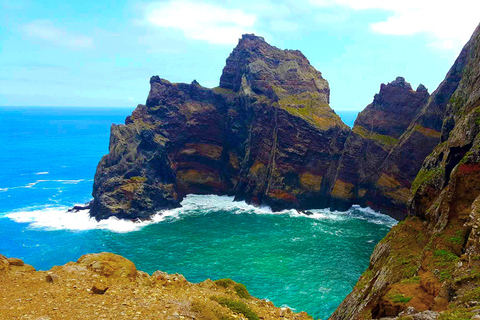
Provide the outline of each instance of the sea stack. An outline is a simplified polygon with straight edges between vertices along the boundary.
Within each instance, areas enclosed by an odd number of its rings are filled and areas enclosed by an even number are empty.
[[[229,57],[220,80],[220,86],[212,89],[205,88],[195,81],[189,84],[172,83],[157,76],[150,78],[151,89],[145,105],[140,105],[126,120],[124,125],[112,125],[109,152],[99,163],[95,177],[91,215],[97,219],[104,219],[113,216],[126,219],[146,219],[159,210],[179,206],[182,199],[189,193],[235,195],[236,199],[257,205],[269,205],[275,210],[287,208],[323,208],[329,206],[329,194],[345,141],[350,131],[329,106],[329,84],[300,51],[279,49],[270,45],[261,37],[248,34],[243,36]]]

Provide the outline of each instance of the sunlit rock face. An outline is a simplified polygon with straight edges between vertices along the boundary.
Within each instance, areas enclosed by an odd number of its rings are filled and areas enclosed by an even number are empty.
[[[228,58],[218,87],[211,89],[203,87],[195,81],[190,84],[172,83],[157,76],[150,79],[151,89],[145,105],[139,105],[123,125],[112,126],[109,152],[99,163],[95,177],[91,215],[100,220],[112,216],[129,219],[147,218],[161,209],[177,207],[186,194],[228,194],[257,205],[269,205],[275,210],[287,208],[329,207],[329,195],[345,142],[350,130],[329,107],[329,86],[319,71],[315,70],[301,52],[292,50],[281,50],[266,43],[263,38],[252,35],[244,35]]]

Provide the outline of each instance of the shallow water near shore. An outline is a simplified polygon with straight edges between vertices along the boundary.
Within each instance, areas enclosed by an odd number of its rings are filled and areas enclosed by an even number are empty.
[[[183,274],[189,281],[198,282],[207,279],[231,278],[246,285],[253,296],[271,300],[278,306],[287,305],[297,311],[305,311],[316,318],[326,319],[350,291],[366,267],[373,248],[395,223],[393,219],[368,209],[353,208],[345,212],[331,212],[327,210],[312,210],[313,215],[305,216],[292,209],[273,214],[268,208],[256,208],[228,197],[190,195],[184,200],[182,208],[161,212],[149,222],[136,223],[112,219],[100,222],[89,219],[88,212],[67,213],[65,209],[76,203],[84,203],[90,199],[92,180],[99,158],[108,151],[109,128],[112,122],[121,123],[132,110],[120,109],[0,108],[0,141],[4,151],[0,155],[0,162],[4,168],[0,173],[0,254],[21,258],[38,269],[44,270],[79,258],[82,254],[104,251],[120,254],[133,261],[138,269],[151,273],[157,270]]]

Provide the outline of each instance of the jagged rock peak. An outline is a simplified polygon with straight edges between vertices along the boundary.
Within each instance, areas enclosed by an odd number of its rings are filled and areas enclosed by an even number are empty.
[[[428,90],[423,84],[419,84],[416,90],[416,92],[428,92]]]
[[[242,36],[237,45],[227,59],[220,81],[220,87],[238,92],[241,91],[246,93],[263,94],[271,98],[284,94],[299,94],[307,92],[315,94],[318,100],[328,103],[330,90],[327,81],[323,79],[322,74],[313,67],[305,56],[299,50],[282,50],[269,44],[261,37],[256,36],[252,34],[247,34]]]
[[[157,75],[156,76],[152,76],[150,79],[150,83],[151,85],[155,83],[164,84],[171,84],[171,82],[165,79],[161,78]]]
[[[406,82],[405,78],[399,76],[393,81],[387,84],[387,86],[405,88],[409,88],[407,89],[412,90],[410,83]],[[383,83],[382,86],[385,86]]]
[[[239,39],[239,44],[244,41],[249,41],[247,40],[256,41],[260,41],[265,42],[265,40],[264,38],[260,36],[256,36],[255,34],[243,34],[241,39]]]

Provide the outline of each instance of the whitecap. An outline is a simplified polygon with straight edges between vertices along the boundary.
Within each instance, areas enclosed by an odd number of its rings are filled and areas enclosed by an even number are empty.
[[[42,208],[29,208],[19,211],[8,213],[4,216],[18,223],[28,223],[31,228],[47,230],[60,230],[83,231],[97,229],[104,229],[119,233],[123,233],[140,230],[147,225],[156,222],[154,221],[145,221],[135,222],[126,220],[122,220],[114,217],[105,220],[97,221],[90,217],[89,210],[82,210],[75,212],[69,212],[67,207],[46,207]],[[156,221],[161,221],[158,218]]]
[[[77,184],[81,182],[86,181],[85,179],[78,179],[76,180],[51,180],[54,182],[59,182],[63,184]]]
[[[89,210],[82,210],[75,212],[68,212],[68,207],[50,206],[23,209],[3,215],[19,223],[27,223],[33,228],[39,228],[49,230],[72,230],[76,231],[96,229],[103,229],[115,232],[126,232],[137,231],[150,224],[164,222],[171,222],[189,216],[221,211],[226,211],[233,214],[250,214],[287,215],[291,217],[299,217],[320,220],[328,220],[339,221],[347,219],[359,219],[374,223],[386,225],[392,227],[397,221],[387,216],[379,213],[369,208],[362,208],[355,206],[345,212],[320,209],[309,210],[309,216],[293,209],[274,212],[268,207],[257,207],[247,204],[243,201],[235,202],[233,197],[229,196],[205,195],[188,195],[182,202],[182,207],[168,210],[163,210],[152,216],[151,220],[141,221],[124,220],[113,217],[105,220],[97,221],[90,217]],[[35,184],[42,181],[38,180]]]
[[[46,171],[44,172],[38,172],[34,174],[36,175],[46,175],[50,173]]]

